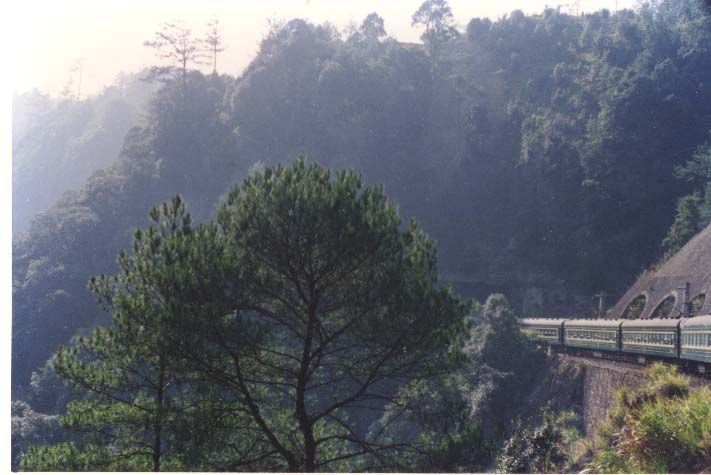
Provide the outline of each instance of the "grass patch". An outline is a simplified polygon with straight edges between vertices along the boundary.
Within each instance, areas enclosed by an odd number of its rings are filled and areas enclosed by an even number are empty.
[[[606,473],[684,473],[698,471],[711,464],[711,391],[707,388],[691,388],[687,377],[678,374],[676,368],[656,362],[645,371],[645,382],[635,390],[624,388],[616,394],[615,403],[607,419],[602,423],[598,435],[598,449],[588,467],[592,471]]]

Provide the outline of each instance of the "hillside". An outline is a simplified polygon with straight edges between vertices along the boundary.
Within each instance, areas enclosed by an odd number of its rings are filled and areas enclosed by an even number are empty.
[[[33,216],[48,209],[57,202],[64,192],[80,188],[94,171],[110,166],[118,157],[125,136],[130,128],[141,124],[140,114],[155,87],[140,80],[138,75],[120,76],[113,85],[106,88],[100,95],[79,101],[71,98],[54,99],[35,91],[13,96],[13,235],[27,231]]]
[[[27,232],[13,240],[13,400],[38,398],[29,380],[58,346],[108,320],[86,287],[89,276],[115,272],[117,251],[129,248],[134,228],[146,225],[149,208],[180,193],[197,223],[213,218],[228,189],[251,173],[305,155],[307,162],[360,173],[366,183],[383,183],[386,194],[399,204],[401,217],[415,219],[437,244],[440,274],[462,294],[483,300],[490,292],[505,291],[520,312],[587,312],[593,292],[619,293],[642,269],[662,256],[661,243],[675,218],[676,200],[699,190],[699,182],[676,179],[673,171],[709,144],[711,123],[711,19],[692,0],[614,13],[603,11],[577,18],[551,9],[529,17],[518,10],[495,22],[473,18],[465,31],[417,44],[403,44],[364,27],[347,37],[328,26],[292,20],[273,29],[263,40],[258,55],[240,78],[191,71],[184,82],[168,82],[153,95],[142,122],[136,122],[138,100],[105,95],[87,102],[49,106],[49,117],[33,125],[17,116],[27,131],[18,138],[13,158],[14,202],[17,227],[67,189],[75,189],[33,218]],[[50,398],[37,410],[56,411]]]

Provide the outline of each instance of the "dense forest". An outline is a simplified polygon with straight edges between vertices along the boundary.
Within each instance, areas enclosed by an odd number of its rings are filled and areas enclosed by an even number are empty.
[[[532,16],[515,11],[496,21],[475,18],[458,31],[444,0],[427,0],[412,19],[425,27],[421,44],[401,43],[389,37],[383,20],[374,13],[348,33],[296,19],[273,25],[252,62],[240,77],[203,73],[188,55],[182,68],[156,67],[135,77],[125,78],[95,97],[54,99],[35,93],[15,97],[13,111],[13,329],[12,340],[13,465],[33,469],[172,469],[478,471],[492,468],[509,423],[517,416],[527,377],[545,380],[545,365],[533,342],[519,339],[513,315],[591,312],[591,295],[601,290],[618,295],[643,270],[682,245],[711,219],[711,16],[694,0],[664,1],[629,10],[571,16],[551,8]],[[328,417],[283,405],[270,386],[256,384],[266,421],[262,425],[232,369],[222,367],[231,350],[211,337],[284,339],[289,328],[251,326],[248,313],[237,328],[216,320],[211,327],[186,328],[168,319],[142,333],[125,322],[149,300],[139,298],[143,283],[162,276],[204,305],[205,316],[236,306],[234,289],[220,282],[220,272],[263,284],[263,290],[250,287],[261,303],[267,288],[284,289],[254,255],[271,234],[243,236],[226,248],[224,239],[250,228],[266,233],[273,220],[259,217],[277,214],[287,197],[312,204],[300,222],[332,227],[353,218],[352,254],[336,239],[328,250],[350,258],[371,240],[382,240],[393,254],[418,257],[399,261],[387,253],[370,269],[372,282],[384,282],[395,267],[405,278],[384,285],[401,306],[404,294],[417,309],[402,307],[432,340],[402,344],[423,352],[390,368],[393,394],[372,386]],[[123,352],[125,358],[150,361],[148,380],[157,374],[172,378],[166,410],[140,404],[148,396],[120,377],[122,337],[145,338],[142,348]],[[258,378],[290,382],[269,372],[290,367],[277,357],[267,365],[248,344],[245,357]],[[299,399],[338,400],[363,376],[342,368],[352,379],[348,385],[313,391]],[[317,197],[354,206],[347,216],[321,217]],[[366,325],[351,339],[402,331],[396,318],[388,331]],[[204,270],[213,286],[187,279],[178,264]],[[181,251],[188,260],[166,264],[155,256]],[[369,296],[368,273],[357,276],[357,295]],[[162,432],[164,441],[138,449],[134,438],[149,439]],[[364,346],[362,358],[370,362],[380,350]],[[116,403],[118,385],[133,405]],[[99,439],[87,441],[70,429],[93,433]],[[159,347],[166,359],[139,354]],[[149,237],[168,226],[172,231],[154,242]],[[293,233],[309,242],[314,237],[300,227]],[[257,312],[257,301],[240,302],[248,312]],[[100,419],[125,421],[108,430]],[[209,348],[205,354],[187,354],[185,348]],[[179,299],[174,314],[190,314]],[[361,307],[333,298],[354,313]],[[265,193],[263,207],[250,193]],[[438,317],[420,321],[427,308]],[[294,455],[306,445],[311,458]],[[105,450],[108,438],[120,457]],[[104,364],[87,364],[88,353]]]

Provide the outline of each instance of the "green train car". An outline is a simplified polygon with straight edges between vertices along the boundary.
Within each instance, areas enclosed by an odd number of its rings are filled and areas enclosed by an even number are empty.
[[[612,351],[619,351],[620,331],[622,320],[604,319],[576,319],[572,320],[566,320],[564,326],[564,342],[565,346]]]
[[[550,343],[562,345],[563,343],[563,325],[566,320],[562,319],[525,318],[519,321],[522,328],[534,334],[538,337]]]
[[[646,319],[644,320],[627,320],[622,323],[621,328],[621,351],[630,353],[643,354],[675,358],[679,356],[679,350],[678,345],[680,334],[680,319]]]
[[[533,318],[519,320],[521,328],[552,344],[559,345],[564,347],[611,351],[629,354],[646,355],[705,363],[711,363],[711,315],[705,315],[679,319],[670,318],[627,320],[599,319],[555,319]],[[700,364],[699,371],[705,366]]]
[[[680,357],[684,359],[705,362],[711,362],[711,315],[706,315],[684,319],[681,323],[681,334]]]

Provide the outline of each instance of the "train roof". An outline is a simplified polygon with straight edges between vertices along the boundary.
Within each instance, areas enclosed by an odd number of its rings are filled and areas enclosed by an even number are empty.
[[[614,319],[569,319],[571,320],[566,320],[565,325],[567,327],[575,326],[576,327],[618,327],[624,320]]]
[[[565,319],[547,318],[525,318],[518,321],[524,325],[552,325],[559,326],[568,320]]]
[[[696,316],[689,318],[683,319],[681,326],[682,329],[708,328],[711,328],[711,315],[703,315],[701,316]]]
[[[626,329],[641,328],[660,327],[664,327],[675,328],[680,324],[681,319],[671,318],[659,318],[657,319],[646,319],[624,320],[622,321],[624,322],[622,326],[623,331]]]

